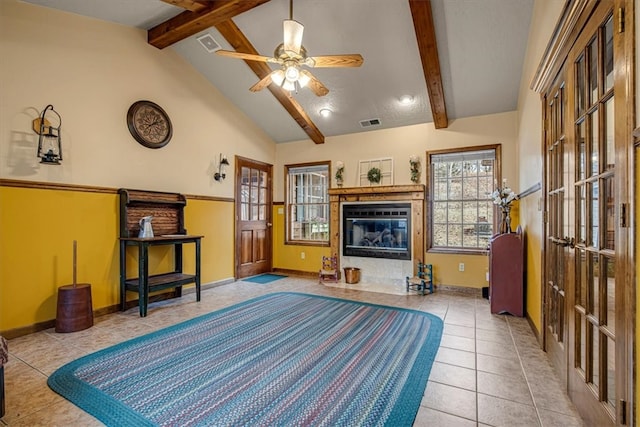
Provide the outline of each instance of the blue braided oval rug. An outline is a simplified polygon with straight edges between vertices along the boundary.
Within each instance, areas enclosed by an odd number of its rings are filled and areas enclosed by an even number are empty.
[[[415,420],[442,334],[442,320],[432,314],[410,310],[297,293],[284,292],[265,295],[111,347],[78,359],[60,368],[49,377],[48,384],[52,389],[109,426],[247,426],[372,425],[409,426]]]

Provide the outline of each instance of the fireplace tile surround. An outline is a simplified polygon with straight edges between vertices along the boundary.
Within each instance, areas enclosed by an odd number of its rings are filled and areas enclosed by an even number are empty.
[[[330,238],[331,254],[337,254],[340,273],[343,266],[356,267],[361,269],[361,281],[357,284],[344,285],[350,288],[379,292],[397,294],[405,293],[405,276],[415,276],[417,260],[424,260],[425,248],[424,237],[425,185],[403,185],[339,188],[333,188],[329,190],[330,207]],[[411,260],[404,260],[350,256],[345,256],[342,252],[342,212],[344,204],[357,204],[360,203],[411,203]]]

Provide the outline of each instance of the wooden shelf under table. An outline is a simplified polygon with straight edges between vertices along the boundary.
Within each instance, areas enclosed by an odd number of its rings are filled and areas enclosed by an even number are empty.
[[[201,283],[200,274],[201,268],[200,257],[202,236],[174,234],[149,238],[120,238],[120,260],[121,310],[126,310],[126,291],[139,293],[139,309],[141,317],[145,317],[147,312],[149,293],[165,289],[175,288],[177,295],[181,295],[181,287],[186,284],[194,283],[196,288],[196,300],[200,302],[201,290]],[[148,275],[148,264],[149,258],[148,254],[149,246],[174,245],[174,272],[152,275]],[[183,274],[182,269],[182,246],[186,243],[195,243],[195,274]],[[138,248],[138,277],[132,278],[126,278],[126,250],[127,246],[134,246]]]

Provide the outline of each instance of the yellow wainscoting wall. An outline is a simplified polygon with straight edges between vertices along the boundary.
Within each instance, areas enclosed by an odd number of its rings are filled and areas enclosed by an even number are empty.
[[[468,255],[456,254],[426,253],[425,262],[433,265],[434,284],[438,285],[478,288],[489,286],[489,282],[485,279],[488,271],[488,255]],[[459,271],[460,263],[464,264],[464,271]]]
[[[185,209],[185,227],[188,234],[203,235],[202,243],[201,266],[202,283],[215,282],[234,278],[235,236],[235,206],[233,200],[215,200],[187,197],[187,205]],[[194,271],[195,267],[194,262],[193,245],[185,245],[183,254],[185,271]],[[186,249],[192,251],[187,253]]]
[[[73,275],[72,249],[74,239],[78,244],[77,279],[79,283],[91,283],[94,310],[113,306],[119,303],[119,251],[118,238],[119,204],[116,189],[98,189],[94,191],[81,188],[32,188],[13,185],[0,187],[0,332],[25,327],[55,319],[58,287],[72,283]],[[233,278],[233,201],[197,199],[188,199],[185,211],[185,224],[189,233],[203,235],[202,246],[202,284]],[[150,255],[150,274],[165,271],[172,266],[172,248],[157,247]],[[184,271],[193,271],[195,267],[192,245],[184,245]],[[133,276],[136,270],[136,258],[128,251],[128,260]],[[137,297],[130,294],[129,299]]]
[[[278,269],[305,272],[311,272],[316,273],[320,270],[322,261],[322,256],[330,256],[330,248],[326,246],[292,245],[285,244],[285,221],[284,208],[283,204],[274,204],[273,209],[273,268]]]
[[[542,243],[541,239],[534,236],[530,238],[527,237],[527,230],[525,229],[525,283],[525,290],[526,314],[535,328],[538,336],[542,326],[542,283],[541,279],[542,247]],[[522,206],[522,211],[530,215],[529,222],[537,221],[537,216],[541,213],[538,209],[539,197],[527,197],[518,201]]]

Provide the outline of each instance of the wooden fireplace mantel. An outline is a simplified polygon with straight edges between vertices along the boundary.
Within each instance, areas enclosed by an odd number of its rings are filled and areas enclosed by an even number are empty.
[[[376,197],[372,200],[396,200],[395,195],[400,195],[402,200],[407,200],[408,195],[424,200],[425,186],[420,184],[414,185],[401,185],[381,186],[359,187],[346,187],[332,188],[328,190],[329,196],[346,197]]]
[[[341,255],[340,238],[341,227],[340,220],[340,205],[345,202],[387,202],[402,201],[411,203],[412,219],[411,225],[412,235],[412,259],[415,273],[417,261],[423,261],[425,250],[424,232],[425,228],[425,186],[421,184],[414,185],[402,185],[384,186],[333,188],[328,190],[330,205],[330,227],[331,233],[330,238],[331,254]],[[338,262],[338,270],[340,270],[340,256],[337,256]]]

